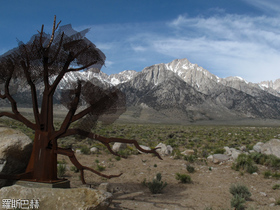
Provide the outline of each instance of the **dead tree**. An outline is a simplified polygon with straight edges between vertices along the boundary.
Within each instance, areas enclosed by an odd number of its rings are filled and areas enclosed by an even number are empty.
[[[25,173],[14,175],[0,175],[1,179],[19,179],[40,182],[57,182],[57,154],[68,156],[73,164],[80,170],[82,182],[85,183],[84,176],[84,170],[88,170],[98,175],[108,178],[117,177],[121,175],[106,175],[86,166],[81,165],[76,158],[74,152],[70,149],[65,149],[58,146],[57,140],[60,138],[73,135],[80,135],[98,141],[106,146],[111,153],[115,155],[120,156],[111,149],[110,143],[117,142],[132,144],[139,150],[146,153],[152,153],[161,158],[155,149],[149,150],[145,150],[140,147],[136,140],[132,140],[117,138],[106,138],[86,130],[81,126],[77,128],[69,127],[75,122],[85,119],[86,116],[91,116],[97,121],[99,117],[105,114],[116,114],[112,121],[124,111],[125,101],[125,97],[122,92],[114,88],[109,88],[105,89],[94,84],[88,81],[77,80],[76,84],[69,84],[70,88],[62,91],[61,96],[61,102],[68,110],[66,115],[59,129],[54,129],[54,94],[60,83],[68,72],[75,72],[88,69],[90,67],[94,67],[97,71],[104,65],[105,59],[105,55],[91,42],[84,36],[88,30],[80,32],[74,31],[70,25],[59,27],[60,21],[57,25],[55,16],[51,35],[44,33],[44,24],[38,34],[33,36],[27,44],[19,43],[18,47],[6,53],[0,57],[0,88],[1,86],[0,98],[9,101],[11,108],[11,112],[0,112],[0,117],[4,116],[21,122],[35,132],[33,148],[29,162],[27,167]],[[29,86],[32,98],[32,105],[34,120],[32,121],[19,112],[17,103],[11,92],[11,80],[15,83],[23,81]],[[40,97],[38,95],[38,84],[43,84],[43,91]],[[88,105],[82,109],[81,102]],[[41,102],[37,99],[41,97]]]

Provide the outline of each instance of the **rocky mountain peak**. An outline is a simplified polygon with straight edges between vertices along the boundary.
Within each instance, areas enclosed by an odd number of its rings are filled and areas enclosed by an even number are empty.
[[[137,72],[134,70],[126,70],[124,71],[123,71],[117,74],[113,74],[108,77],[108,79],[111,83],[113,85],[118,85],[118,84],[126,82],[130,80],[137,75]]]

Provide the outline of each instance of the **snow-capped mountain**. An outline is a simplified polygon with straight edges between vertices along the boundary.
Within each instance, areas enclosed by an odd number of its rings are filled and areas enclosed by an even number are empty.
[[[191,63],[186,59],[177,59],[167,64],[157,64],[146,68],[140,72],[132,79],[119,85],[120,89],[124,91],[127,96],[127,106],[138,107],[133,115],[138,116],[146,116],[146,118],[158,116],[164,116],[168,119],[176,118],[192,121],[200,120],[221,119],[263,118],[280,119],[280,97],[265,90],[258,84],[250,83],[239,77],[220,78],[199,66]],[[149,110],[149,114],[146,114],[147,110]]]
[[[129,70],[124,71],[117,74],[108,75],[103,72],[96,73],[94,69],[90,69],[82,72],[71,72],[67,73],[59,85],[59,89],[69,88],[72,81],[81,80],[86,80],[98,85],[107,87],[114,86],[123,91],[126,95],[127,113],[131,119],[144,119],[151,122],[164,121],[169,122],[173,120],[177,122],[187,121],[208,120],[220,120],[252,118],[271,119],[280,119],[280,78],[274,82],[251,83],[238,76],[224,78],[220,78],[201,67],[196,64],[193,64],[186,59],[176,59],[169,63],[156,64],[145,68],[140,72]],[[25,94],[18,94],[18,97],[22,97],[26,98]]]
[[[87,71],[79,72],[68,72],[60,83],[60,88],[65,88],[69,82],[78,80],[91,81],[94,79],[97,79],[102,83],[107,86],[114,86],[128,81],[134,77],[137,73],[136,71],[132,70],[126,70],[117,74],[115,74],[109,75],[101,71],[97,73],[96,73],[94,69],[88,69]]]

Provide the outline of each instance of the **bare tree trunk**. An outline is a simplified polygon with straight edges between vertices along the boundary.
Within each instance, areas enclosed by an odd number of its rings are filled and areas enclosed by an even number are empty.
[[[49,145],[49,133],[38,130],[35,130],[35,135],[32,153],[25,173],[32,172],[32,181],[47,182],[54,182],[58,180],[57,175],[57,155],[56,151],[57,145]],[[55,142],[57,141],[52,141]]]

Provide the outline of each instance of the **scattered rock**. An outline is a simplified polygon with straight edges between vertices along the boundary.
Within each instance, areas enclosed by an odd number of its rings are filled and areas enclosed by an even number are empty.
[[[260,192],[261,195],[265,197],[268,195],[264,192]]]
[[[230,157],[224,154],[214,154],[213,157],[213,163],[218,164],[222,162],[226,161],[230,159]]]
[[[272,202],[276,202],[276,199],[274,198],[270,198],[268,199]]]
[[[195,151],[191,149],[188,149],[182,152],[181,153],[181,154],[187,156],[192,155],[196,152]]]
[[[261,151],[261,147],[265,144],[261,142],[258,142],[257,144],[253,146],[253,150],[256,152],[260,153]]]
[[[160,152],[158,153],[164,156],[167,156],[172,154],[173,149],[170,145],[166,145],[162,143],[160,143],[155,147],[157,148],[158,146],[157,152]]]
[[[118,151],[123,150],[127,148],[127,144],[125,143],[121,143],[118,142],[114,143],[114,144],[112,148],[113,151],[116,152],[120,152]]]
[[[265,143],[261,148],[261,153],[263,154],[267,154],[267,155],[271,154],[277,156],[279,159],[280,157],[280,139],[271,139],[271,140]]]
[[[213,155],[211,155],[207,157],[207,160],[212,161],[213,161]]]
[[[98,152],[99,150],[99,149],[95,147],[91,147],[93,148],[90,148],[90,152],[94,154]]]
[[[225,152],[225,154],[229,156],[231,156],[232,153],[230,148],[226,146],[225,148],[224,146]]]
[[[0,172],[4,174],[16,174],[23,173],[25,170],[27,166],[32,150],[32,142],[30,138],[21,132],[20,131],[5,127],[0,127],[0,134],[1,138],[0,145]],[[11,181],[5,180],[0,180],[0,188],[6,185],[11,185],[12,183]]]
[[[101,183],[98,188],[99,191],[108,192],[109,190],[109,183]]]
[[[78,149],[74,152],[77,154],[82,154],[80,149]]]
[[[234,149],[232,149],[232,155],[231,156],[233,160],[236,160],[241,153],[242,155],[242,152],[238,150]]]
[[[7,198],[16,200],[19,199],[35,200],[39,200],[39,208],[42,209],[83,209],[87,210],[91,209],[98,210],[103,210],[107,209],[111,202],[112,194],[107,192],[101,192],[101,191],[89,188],[71,188],[67,189],[51,188],[30,188],[17,185],[14,185],[10,187],[5,187],[0,190],[0,198],[2,201]]]

